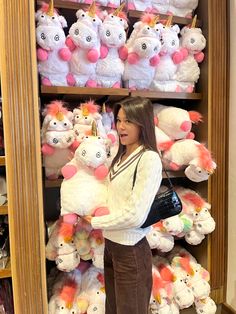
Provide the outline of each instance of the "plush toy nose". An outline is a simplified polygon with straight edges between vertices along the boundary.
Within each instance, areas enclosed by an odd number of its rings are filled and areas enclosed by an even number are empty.
[[[191,127],[191,122],[187,121],[185,121],[181,124],[180,129],[185,132],[186,132],[190,131]]]

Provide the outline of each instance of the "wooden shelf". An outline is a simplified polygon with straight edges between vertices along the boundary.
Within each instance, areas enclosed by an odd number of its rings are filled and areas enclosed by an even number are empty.
[[[176,16],[173,16],[173,18],[172,23],[174,24],[187,25],[192,23],[192,18],[188,18]],[[130,20],[134,19],[136,20],[141,19],[139,18],[143,15],[143,11],[131,10],[129,11],[128,12],[128,19]],[[164,14],[160,14],[160,20],[167,20],[169,16],[169,15]],[[196,24],[199,28],[200,27],[202,23],[201,23],[200,19],[199,21],[198,19]]]
[[[8,204],[7,204],[0,206],[0,215],[7,215],[8,213]]]
[[[7,267],[4,269],[0,269],[0,279],[7,278],[11,277],[11,266],[10,259],[7,264]]]
[[[0,156],[0,166],[5,166],[5,156]]]
[[[45,86],[41,86],[41,91],[42,95],[48,95],[52,96],[59,95],[66,95],[70,97],[76,96],[78,98],[82,97],[83,98],[87,97],[88,98],[92,96],[95,98],[100,98],[105,96],[109,96],[109,98],[122,98],[127,96],[136,97],[136,96],[145,97],[151,99],[172,99],[195,100],[202,100],[202,93],[189,93],[167,92],[163,92],[147,91],[137,90],[129,92],[129,90],[124,88],[117,89],[109,88],[95,88],[81,87]]]
[[[115,88],[98,88],[78,87],[48,86],[41,86],[41,91],[42,95],[54,96],[55,98],[55,95],[64,95],[66,99],[67,98],[88,98],[92,96],[93,96],[93,98],[97,99],[101,98],[105,96],[109,96],[109,99],[120,99],[125,97],[129,95],[129,90],[124,88],[117,89]]]
[[[62,9],[67,9],[76,10],[86,8],[89,6],[88,4],[72,2],[70,1],[54,0],[54,7]],[[37,5],[40,6],[41,6],[42,2],[50,3],[49,2],[49,0],[45,0],[43,1],[37,0]]]
[[[60,178],[56,180],[47,180],[46,178],[44,186],[46,188],[51,188],[60,187],[63,180],[64,179]],[[167,171],[169,177],[172,178],[181,178],[181,177],[185,178],[186,177],[184,173],[184,171]],[[164,171],[163,171],[162,175],[164,179],[167,178],[167,177]]]
[[[146,91],[137,90],[135,91],[131,91],[130,96],[133,97],[138,96],[147,98],[155,100],[162,99],[174,99],[193,100],[201,100],[202,98],[202,94],[200,93],[185,93],[179,92],[181,93],[175,92],[164,92]]]

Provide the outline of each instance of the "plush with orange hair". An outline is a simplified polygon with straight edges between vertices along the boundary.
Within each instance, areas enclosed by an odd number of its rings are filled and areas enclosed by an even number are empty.
[[[65,106],[63,102],[55,100],[48,104],[43,112],[44,118],[41,131],[42,151],[44,159],[43,163],[45,168],[46,177],[50,179],[57,179],[61,173],[61,168],[73,157],[73,153],[77,145],[75,138],[73,127],[73,116],[72,112],[68,111]]]

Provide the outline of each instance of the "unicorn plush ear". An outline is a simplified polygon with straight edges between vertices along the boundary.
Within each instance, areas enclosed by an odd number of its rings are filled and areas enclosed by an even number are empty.
[[[85,11],[81,9],[79,9],[76,13],[77,20],[78,18],[79,20],[82,16],[83,13],[85,17]]]
[[[66,19],[62,16],[60,16],[62,15],[58,16],[58,18],[62,26],[62,28],[64,28],[68,26],[67,23]]]
[[[217,164],[213,161],[212,160],[212,165],[213,169],[216,169],[217,168]]]
[[[180,33],[180,29],[178,25],[176,24],[170,27],[178,34]]]

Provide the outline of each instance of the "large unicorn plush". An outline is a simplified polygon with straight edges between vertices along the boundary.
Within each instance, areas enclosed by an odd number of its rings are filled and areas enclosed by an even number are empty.
[[[95,2],[90,7],[89,12],[84,12],[83,10],[79,10],[76,14],[78,19],[76,23],[72,24],[69,30],[69,34],[67,38],[66,43],[72,53],[72,56],[70,61],[71,81],[74,85],[82,87],[86,86],[89,87],[97,87],[96,78],[96,63],[100,55],[100,41],[98,37],[98,28],[101,24],[101,20],[97,16],[95,12]]]
[[[156,14],[157,13],[162,14],[166,14],[169,10],[169,6],[170,0],[152,0],[152,12]]]
[[[64,221],[70,224],[76,223],[77,219],[77,215],[81,216],[92,215],[100,215],[108,213],[108,211],[106,207],[107,191],[106,177],[108,173],[108,169],[106,165],[107,156],[104,141],[102,138],[95,136],[86,136],[75,152],[74,158],[65,166],[63,167],[62,172],[64,179],[61,186],[61,214],[63,217]]]
[[[141,21],[134,23],[134,29],[127,44],[128,50],[128,57],[125,63],[125,68],[123,78],[125,82],[126,87],[133,89],[149,89],[150,84],[153,79],[155,72],[155,68],[159,62],[159,53],[161,49],[160,34],[161,25],[156,23],[158,18],[153,15],[149,14],[145,14]]]
[[[194,88],[195,84],[198,80],[200,75],[200,69],[198,63],[202,62],[204,58],[204,54],[202,51],[206,45],[206,40],[202,33],[202,30],[199,28],[195,28],[196,20],[196,15],[192,23],[190,28],[186,26],[181,30],[181,36],[180,45],[183,51],[185,50],[186,57],[181,61],[179,65],[176,73],[174,77],[177,82],[177,91],[181,91],[192,92]]]
[[[183,55],[181,51],[179,51],[179,40],[178,35],[180,31],[178,24],[172,25],[171,26],[172,16],[170,16],[167,21],[161,32],[161,41],[162,45],[160,53],[160,61],[156,69],[154,78],[150,87],[151,90],[170,92],[174,92],[176,89],[176,83],[173,79],[175,74],[177,70],[177,64],[183,60]]]
[[[121,88],[121,78],[123,74],[124,70],[124,61],[127,57],[128,53],[127,48],[124,46],[126,41],[126,34],[125,30],[128,26],[126,19],[126,15],[121,11],[123,6],[116,10],[112,13],[106,16],[103,22],[99,32],[101,41],[101,55],[98,61],[96,70],[98,86],[109,88],[110,87],[117,88]]]
[[[198,0],[170,0],[170,4],[169,8],[168,13],[171,14],[182,17],[186,17],[191,18],[192,16],[193,11],[197,8],[198,4]]]
[[[44,165],[47,178],[52,179],[57,179],[61,173],[61,168],[70,160],[77,145],[74,134],[73,127],[73,114],[64,107],[62,102],[58,101],[52,101],[46,108],[43,112],[45,116],[43,123],[41,132],[42,142],[42,151],[44,158]]]
[[[172,170],[178,170],[182,169],[187,166],[185,170],[185,174],[191,181],[198,182],[208,180],[209,176],[213,173],[216,167],[216,163],[212,159],[211,154],[207,148],[202,144],[194,140],[188,139],[183,139],[185,140],[180,140],[174,143],[170,148],[170,149],[165,151],[163,155],[163,161],[166,167]]]
[[[49,7],[46,3],[43,5],[41,9],[37,11],[36,16],[37,25],[36,30],[36,39],[38,47],[37,49],[38,67],[38,71],[41,77],[42,85],[66,86],[70,83],[69,66],[68,62],[71,57],[71,53],[65,44],[65,34],[63,30],[64,27],[67,27],[67,23],[64,17],[59,15],[58,13],[54,11],[53,4],[51,0]]]

